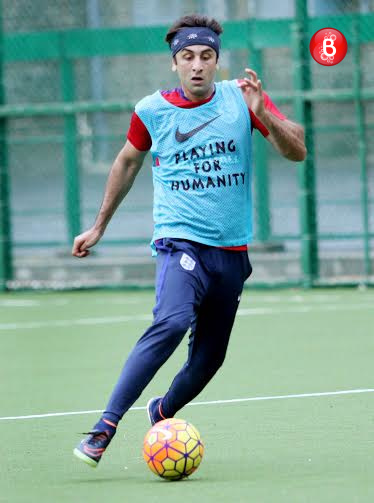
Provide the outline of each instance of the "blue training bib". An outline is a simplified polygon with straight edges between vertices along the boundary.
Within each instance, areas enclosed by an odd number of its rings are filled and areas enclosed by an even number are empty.
[[[163,237],[186,239],[213,246],[238,246],[250,242],[252,238],[252,226],[251,165],[252,143],[250,117],[248,108],[235,81],[224,81],[216,84],[215,96],[207,103],[192,109],[180,108],[166,101],[159,91],[141,100],[135,107],[135,111],[147,128],[152,139],[154,199],[154,231],[152,242]]]

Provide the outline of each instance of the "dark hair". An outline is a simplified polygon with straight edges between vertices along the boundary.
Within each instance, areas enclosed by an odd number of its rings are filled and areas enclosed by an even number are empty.
[[[180,28],[189,27],[205,27],[209,28],[213,31],[219,36],[223,31],[221,24],[213,18],[209,18],[206,16],[195,14],[184,16],[175,21],[166,34],[165,41],[170,45],[173,38],[176,34]]]

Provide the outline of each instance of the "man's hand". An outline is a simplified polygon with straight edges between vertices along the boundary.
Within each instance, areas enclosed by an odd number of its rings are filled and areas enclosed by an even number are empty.
[[[92,228],[77,236],[74,240],[72,251],[72,255],[81,258],[88,256],[90,253],[89,249],[93,246],[99,241],[103,234],[93,227]]]
[[[265,109],[263,93],[261,80],[259,80],[255,71],[246,67],[245,71],[250,76],[243,79],[238,79],[238,86],[241,90],[245,101],[250,110],[259,118],[262,124],[270,131],[266,138],[284,158],[294,161],[303,161],[307,154],[304,137],[304,130],[301,126],[288,120],[281,120]]]
[[[81,258],[88,256],[90,253],[89,249],[99,241],[103,234],[111,218],[119,205],[130,189],[137,174],[141,167],[147,152],[138,150],[127,140],[124,146],[118,154],[112,166],[107,182],[102,204],[94,225],[89,229],[75,238],[72,250],[72,255]]]
[[[243,79],[238,79],[238,86],[242,91],[244,99],[248,107],[252,110],[255,115],[261,119],[265,112],[264,100],[261,80],[258,79],[257,74],[254,70],[247,68],[246,67],[245,72],[250,76]]]

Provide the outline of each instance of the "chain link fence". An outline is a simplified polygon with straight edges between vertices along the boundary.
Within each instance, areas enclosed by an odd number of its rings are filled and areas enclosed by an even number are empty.
[[[294,2],[202,0],[168,2],[164,0],[140,1],[99,0],[48,2],[44,0],[2,0],[4,104],[0,109],[6,129],[2,130],[7,152],[6,170],[9,187],[9,207],[13,269],[3,266],[3,283],[7,288],[140,284],[152,284],[154,266],[147,245],[152,233],[152,185],[150,161],[146,160],[132,190],[114,217],[102,241],[89,261],[78,261],[68,256],[73,236],[92,224],[100,204],[107,175],[115,155],[124,143],[133,107],[139,99],[155,90],[175,87],[178,83],[170,68],[170,55],[163,38],[169,25],[182,14],[197,12],[216,17],[224,25],[223,48],[217,80],[241,77],[246,66],[251,66],[258,72],[270,97],[290,120],[299,121],[298,99],[310,104],[309,126],[306,130],[314,146],[308,165],[291,163],[279,157],[258,134],[254,134],[255,162],[255,242],[250,251],[255,267],[252,284],[275,284],[370,283],[373,279],[372,272],[374,176],[372,144],[369,140],[374,124],[374,0],[339,1],[298,0]],[[348,39],[348,53],[341,64],[327,68],[315,63],[309,55],[299,60],[295,56],[299,49],[294,37],[295,29],[303,28],[305,46],[315,31],[329,26],[339,29]],[[306,270],[303,243],[310,229],[304,228],[302,211],[313,212],[313,204],[302,210],[305,189],[300,180],[312,174],[307,186],[315,205],[318,253],[308,257],[314,264],[311,272]],[[310,73],[310,89],[299,89],[297,83],[307,66]]]

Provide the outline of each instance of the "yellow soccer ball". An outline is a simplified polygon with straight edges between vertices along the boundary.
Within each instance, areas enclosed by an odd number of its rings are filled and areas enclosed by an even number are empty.
[[[144,439],[143,448],[143,457],[152,472],[167,480],[179,480],[189,476],[197,469],[201,462],[204,452],[204,446],[198,431],[192,424],[182,419],[170,418],[156,423],[147,433]]]

